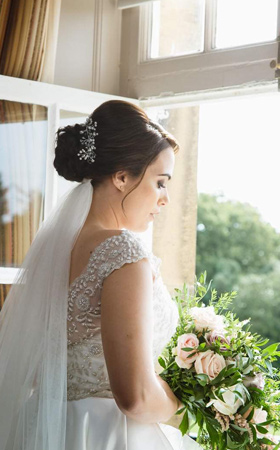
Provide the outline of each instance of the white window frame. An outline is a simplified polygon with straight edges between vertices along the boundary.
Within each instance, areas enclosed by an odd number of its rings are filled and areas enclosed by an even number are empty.
[[[275,68],[277,64],[278,42],[269,42],[226,49],[211,49],[216,0],[206,0],[204,47],[204,52],[195,54],[168,58],[160,58],[152,60],[145,60],[145,56],[149,34],[152,3],[144,1],[140,6],[138,1],[123,1],[119,0],[119,6],[122,10],[122,32],[120,88],[121,95],[143,99],[168,95],[207,91],[218,91],[227,87],[249,86],[274,82],[276,78]],[[278,0],[278,30],[280,30],[280,0]]]
[[[58,175],[53,166],[53,162],[55,142],[55,132],[59,128],[60,114],[61,110],[71,111],[79,113],[89,114],[102,103],[109,100],[116,99],[125,100],[133,103],[139,106],[139,101],[135,99],[89,91],[60,86],[39,82],[0,75],[0,99],[5,100],[40,105],[48,108],[48,115],[47,119],[48,123],[47,142],[46,169],[45,195],[44,208],[44,218],[48,217],[50,212],[57,202],[58,198],[58,192],[57,188],[58,182]],[[0,284],[12,284],[19,269],[15,268],[0,267]]]

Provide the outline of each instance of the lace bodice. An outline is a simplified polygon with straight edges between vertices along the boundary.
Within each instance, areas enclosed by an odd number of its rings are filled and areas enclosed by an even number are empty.
[[[136,262],[143,258],[149,258],[153,274],[153,320],[154,324],[153,343],[153,353],[155,361],[175,330],[178,319],[178,314],[176,306],[173,302],[168,291],[161,278],[159,267],[161,262],[160,258],[155,257],[152,252],[148,250],[141,239],[132,232],[127,230],[122,230],[120,235],[112,236],[103,241],[90,256],[87,266],[80,276],[73,281],[69,288],[68,297],[67,336],[68,349],[67,372],[67,400],[76,400],[91,396],[112,397],[102,346],[101,333],[101,292],[104,279],[117,269],[128,263]]]

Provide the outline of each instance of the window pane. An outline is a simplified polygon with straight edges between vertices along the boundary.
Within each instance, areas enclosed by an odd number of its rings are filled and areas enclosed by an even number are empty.
[[[26,254],[43,218],[43,210],[45,191],[46,154],[47,140],[47,108],[41,106],[7,101],[0,101],[0,237],[0,267],[16,267],[20,266]]]
[[[279,94],[265,96],[261,96],[249,99],[233,100],[201,105],[200,112],[199,154],[198,167],[198,191],[214,194],[223,194],[228,198],[248,203],[258,209],[264,220],[273,226],[280,233],[279,197],[280,187],[279,169],[280,165],[280,157],[277,145],[277,136],[279,125],[278,113],[280,105]]]
[[[219,293],[234,290],[239,293],[233,304],[234,310],[241,319],[252,317],[252,330],[275,341],[279,339],[280,299],[280,225],[279,204],[280,182],[279,174],[280,160],[278,141],[279,94],[268,96],[260,96],[252,98],[234,99],[200,106],[200,115],[198,161],[198,193],[197,256],[197,274],[207,269],[208,281],[213,280],[213,285]]]
[[[277,36],[277,10],[278,0],[217,0],[217,15],[215,48],[224,48],[240,46],[256,43],[275,40]]]
[[[60,110],[60,120],[59,127],[64,127],[68,125],[73,125],[77,123],[83,123],[88,116],[88,115],[80,113],[70,111]],[[70,189],[71,189],[78,184],[78,183],[71,181],[66,180],[66,179],[59,175],[58,180],[58,198],[60,197]]]
[[[152,25],[152,31],[150,52],[150,59],[177,56],[187,54],[195,53],[203,51],[204,17],[204,0],[163,0],[153,2]]]

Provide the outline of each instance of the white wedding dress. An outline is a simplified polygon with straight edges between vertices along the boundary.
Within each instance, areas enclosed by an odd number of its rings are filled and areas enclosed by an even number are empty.
[[[115,270],[121,268],[124,264],[135,262],[145,257],[149,257],[154,277],[153,294],[154,329],[153,352],[155,361],[174,332],[178,321],[177,307],[172,300],[161,278],[159,268],[161,260],[153,255],[146,247],[140,238],[130,231],[122,230],[120,235],[110,237],[95,248],[90,257],[87,266],[79,277],[69,286],[68,301],[67,334],[68,341],[67,374],[67,411],[66,450],[173,450],[198,448],[197,444],[187,436],[183,438],[178,430],[170,426],[157,423],[151,424],[144,424],[131,419],[122,413],[115,402],[110,387],[103,351],[101,337],[101,292],[103,280]]]

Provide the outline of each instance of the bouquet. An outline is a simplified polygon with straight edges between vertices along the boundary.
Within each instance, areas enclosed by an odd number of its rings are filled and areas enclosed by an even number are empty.
[[[277,344],[268,345],[268,340],[250,331],[250,320],[240,321],[228,308],[237,292],[225,293],[218,297],[216,289],[211,289],[211,297],[208,307],[201,302],[209,290],[211,285],[206,286],[206,271],[195,282],[193,295],[184,283],[183,290],[175,289],[176,294],[174,299],[177,303],[179,314],[179,323],[175,333],[158,360],[163,369],[159,374],[185,406],[176,413],[183,416],[179,428],[183,435],[189,432],[194,425],[198,430],[197,442],[205,449],[218,450],[230,449],[251,450],[277,450],[280,446],[270,430],[278,431],[280,427],[280,371],[271,365],[280,355]]]

